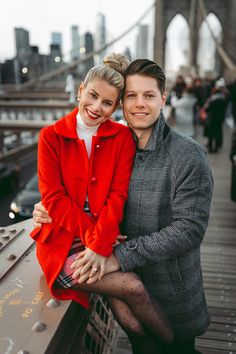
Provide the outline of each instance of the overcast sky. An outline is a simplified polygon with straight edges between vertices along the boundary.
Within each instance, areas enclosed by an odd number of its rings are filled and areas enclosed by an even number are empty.
[[[71,24],[80,26],[80,33],[87,31],[94,33],[95,25],[95,17],[98,12],[104,12],[107,22],[107,28],[109,35],[114,38],[125,30],[137,20],[155,0],[147,0],[143,1],[137,0],[70,0],[63,1],[45,0],[1,0],[0,11],[1,11],[0,32],[0,61],[13,57],[15,53],[14,27],[22,27],[30,31],[30,41],[31,45],[38,45],[41,54],[48,54],[51,37],[51,32],[55,31],[62,32],[63,36],[63,53],[67,55],[71,49],[70,28]],[[120,42],[113,50],[122,50],[127,46],[134,47],[135,30]],[[152,23],[153,13],[150,13],[142,23]]]

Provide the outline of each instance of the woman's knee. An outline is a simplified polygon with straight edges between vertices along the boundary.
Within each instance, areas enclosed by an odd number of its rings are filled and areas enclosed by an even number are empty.
[[[139,278],[135,276],[130,279],[127,285],[127,290],[128,294],[138,297],[143,295],[146,291],[145,287],[143,283]]]
[[[134,319],[126,323],[125,323],[123,327],[128,336],[133,338],[138,337],[143,337],[145,334],[145,332],[140,322],[135,319]]]

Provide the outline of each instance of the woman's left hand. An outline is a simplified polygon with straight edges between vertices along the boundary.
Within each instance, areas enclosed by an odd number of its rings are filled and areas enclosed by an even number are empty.
[[[119,271],[120,269],[120,265],[117,258],[113,252],[110,257],[106,260],[104,275],[109,273]],[[78,283],[81,284],[86,281],[87,284],[92,284],[98,280],[99,280],[99,274],[95,272],[96,273],[91,274],[91,270],[90,268],[87,272],[79,277]],[[73,275],[73,278],[75,278],[78,276],[74,276],[75,272]],[[82,268],[79,268],[78,271],[80,272]]]
[[[81,278],[84,280],[82,282],[95,275],[95,273],[98,273],[99,275],[98,279],[101,279],[103,277],[105,269],[105,264],[107,260],[107,258],[103,256],[96,253],[87,247],[84,251],[79,253],[74,263],[72,263],[71,268],[76,270],[73,274],[73,278],[79,278],[87,273],[89,275],[85,278],[87,279]],[[91,267],[91,271],[89,273],[88,271]]]

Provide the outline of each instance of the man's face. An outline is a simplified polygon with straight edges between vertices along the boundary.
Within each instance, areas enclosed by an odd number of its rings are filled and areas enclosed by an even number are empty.
[[[166,92],[162,95],[157,85],[157,81],[153,78],[135,74],[136,75],[131,75],[126,78],[126,87],[124,96],[123,103],[124,116],[128,124],[134,131],[145,130],[152,130],[152,127],[160,115],[160,111],[163,107],[165,103],[166,99]]]

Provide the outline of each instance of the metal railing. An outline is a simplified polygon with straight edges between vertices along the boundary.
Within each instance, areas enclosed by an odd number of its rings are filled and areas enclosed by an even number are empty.
[[[82,306],[72,301],[56,301],[52,299],[45,280],[36,258],[34,241],[28,236],[33,227],[31,219],[0,229],[0,354],[7,354],[23,353],[34,354],[112,354],[117,340],[118,326],[107,304],[101,296],[92,295],[90,311],[86,311]]]
[[[112,354],[114,348],[117,340],[118,329],[118,325],[114,318],[112,313],[107,304],[102,297],[94,294],[92,299],[93,305],[93,309],[89,317],[87,328],[82,341],[85,353],[100,354]]]
[[[60,118],[71,111],[74,106],[69,105],[68,102],[62,101],[40,101],[42,102],[34,101],[28,101],[23,102],[15,101],[8,101],[0,102],[0,121],[23,120],[27,120],[31,121],[36,120],[55,120]]]

